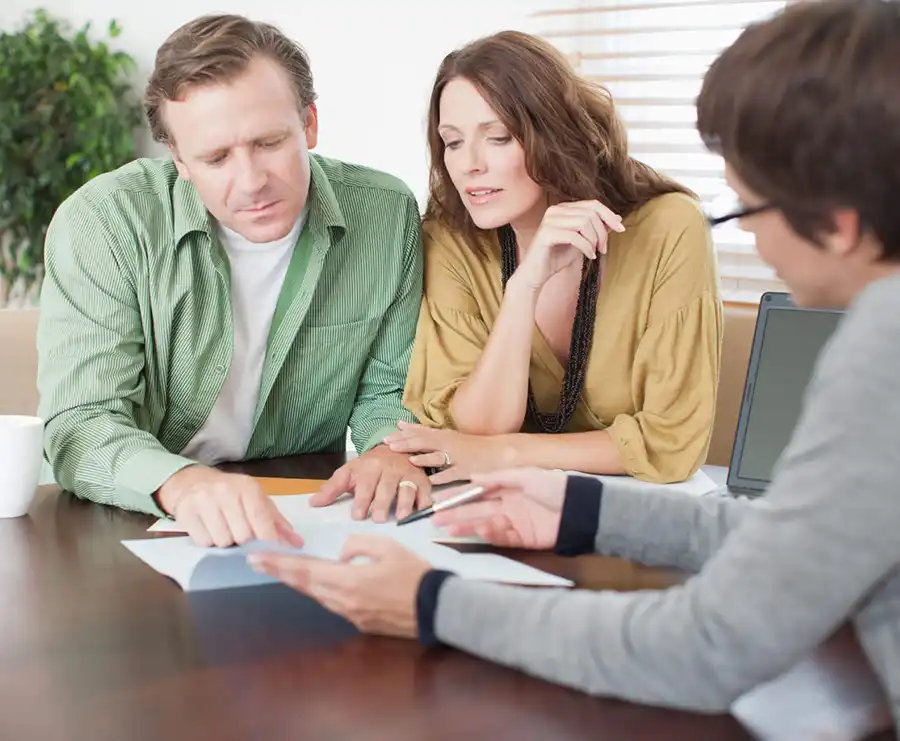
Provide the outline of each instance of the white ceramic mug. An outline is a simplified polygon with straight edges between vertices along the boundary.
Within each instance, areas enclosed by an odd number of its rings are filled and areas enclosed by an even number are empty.
[[[34,497],[38,484],[42,463],[44,421],[37,417],[10,415],[0,415],[0,518],[10,518],[22,516],[26,513]]]

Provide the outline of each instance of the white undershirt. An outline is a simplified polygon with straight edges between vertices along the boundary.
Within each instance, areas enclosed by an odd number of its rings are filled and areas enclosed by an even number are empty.
[[[252,435],[269,332],[278,299],[292,254],[305,218],[305,211],[289,234],[280,240],[268,243],[253,243],[221,224],[217,225],[219,239],[229,259],[231,278],[231,295],[234,341],[232,362],[214,407],[205,423],[184,448],[182,455],[208,465],[243,459]]]

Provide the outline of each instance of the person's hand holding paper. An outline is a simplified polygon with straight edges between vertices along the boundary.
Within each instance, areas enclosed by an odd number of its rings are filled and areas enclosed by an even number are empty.
[[[317,558],[275,553],[253,553],[247,559],[255,570],[278,579],[294,589],[311,597],[328,609],[346,618],[362,632],[411,638],[418,634],[415,597],[422,577],[433,566],[396,540],[374,535],[352,534],[347,538],[338,563]]]
[[[226,473],[198,464],[183,469],[168,479],[156,493],[159,506],[185,528],[189,536],[199,545],[223,547],[245,543],[253,539],[301,546],[303,541],[254,478],[242,474]]]

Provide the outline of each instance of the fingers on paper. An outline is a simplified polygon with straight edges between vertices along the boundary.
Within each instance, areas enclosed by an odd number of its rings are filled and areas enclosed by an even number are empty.
[[[340,496],[351,489],[353,484],[353,478],[351,468],[345,465],[336,471],[334,475],[322,485],[321,489],[311,497],[310,502],[311,506],[317,507],[330,505]]]
[[[398,494],[398,486],[400,482],[400,475],[387,470],[383,470],[379,478],[376,486],[372,502],[372,518],[375,522],[382,523],[386,522],[389,515],[391,507]]]

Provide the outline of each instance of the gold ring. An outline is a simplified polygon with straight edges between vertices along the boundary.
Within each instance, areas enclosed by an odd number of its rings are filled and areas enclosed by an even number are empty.
[[[412,488],[416,490],[419,488],[417,484],[409,480],[405,480],[398,483],[398,488],[404,487],[408,487]]]

